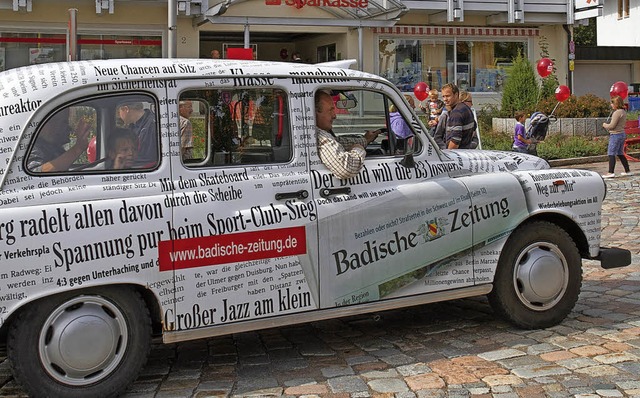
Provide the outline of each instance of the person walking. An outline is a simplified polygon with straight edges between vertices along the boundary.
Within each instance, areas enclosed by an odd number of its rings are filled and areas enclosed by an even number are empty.
[[[524,153],[529,153],[529,146],[533,143],[531,139],[526,138],[525,127],[526,114],[522,111],[517,111],[514,117],[516,121],[514,132],[512,149],[517,152]]]
[[[601,176],[604,178],[615,178],[615,172],[616,156],[619,158],[625,171],[621,173],[621,176],[628,176],[633,174],[630,171],[629,165],[623,151],[626,135],[624,129],[626,122],[626,113],[623,100],[620,96],[614,96],[611,100],[611,106],[613,110],[610,123],[603,123],[603,127],[609,132],[609,140],[607,153],[609,161],[608,174]]]

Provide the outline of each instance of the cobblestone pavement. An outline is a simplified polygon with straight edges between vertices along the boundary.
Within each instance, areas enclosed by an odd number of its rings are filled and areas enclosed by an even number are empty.
[[[386,312],[375,315],[359,316],[171,345],[155,344],[148,364],[126,397],[203,397],[256,396],[353,397],[623,397],[640,396],[640,230],[638,226],[640,211],[640,175],[614,179],[607,182],[609,190],[604,206],[602,244],[627,248],[633,252],[633,265],[622,269],[602,270],[596,262],[585,261],[582,293],[574,310],[561,325],[543,330],[521,330],[495,318],[485,298],[467,299]],[[10,377],[8,366],[5,360],[0,366],[0,396],[23,394]],[[605,172],[606,164],[599,163],[574,166]]]

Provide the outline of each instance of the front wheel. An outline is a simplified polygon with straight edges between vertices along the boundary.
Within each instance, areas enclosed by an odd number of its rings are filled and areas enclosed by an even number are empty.
[[[524,225],[512,233],[505,245],[499,259],[492,292],[488,296],[491,306],[499,315],[517,326],[527,329],[544,328],[559,324],[570,313],[578,299],[582,278],[581,258],[576,245],[565,230],[549,222],[538,221]]]
[[[131,289],[124,287],[106,287],[59,294],[32,304],[21,313],[9,330],[7,349],[15,379],[33,396],[62,397],[110,397],[119,395],[134,381],[148,356],[151,340],[151,323],[148,310],[139,294]]]

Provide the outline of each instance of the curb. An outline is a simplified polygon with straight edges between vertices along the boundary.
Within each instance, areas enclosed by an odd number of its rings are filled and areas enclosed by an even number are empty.
[[[551,167],[561,167],[571,165],[591,163],[604,162],[608,162],[608,155],[600,155],[598,156],[594,156],[577,158],[559,159],[549,160],[548,162]],[[634,152],[628,154],[634,157],[640,157],[640,152]]]

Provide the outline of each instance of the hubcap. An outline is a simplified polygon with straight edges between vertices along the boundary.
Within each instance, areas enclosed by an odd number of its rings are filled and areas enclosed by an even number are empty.
[[[44,324],[40,334],[39,349],[42,365],[49,376],[63,384],[81,386],[94,383],[110,375],[113,370],[120,364],[124,350],[126,346],[128,329],[122,312],[111,302],[99,296],[79,296],[63,304],[54,310]]]
[[[517,260],[514,276],[514,287],[521,302],[529,308],[536,311],[542,311],[547,310],[557,304],[562,298],[567,289],[569,277],[569,271],[567,262],[563,254],[557,246],[546,242],[538,242],[530,245],[521,252]]]

